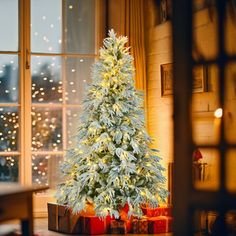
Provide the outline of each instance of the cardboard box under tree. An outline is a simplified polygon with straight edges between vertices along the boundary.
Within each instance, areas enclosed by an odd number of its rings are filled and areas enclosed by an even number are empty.
[[[88,212],[83,212],[80,214],[73,214],[71,209],[64,205],[60,205],[56,203],[48,203],[48,229],[54,231],[69,234],[84,234],[93,235],[104,234],[109,230],[107,229],[110,225],[111,217],[107,217],[104,219],[97,217],[93,215],[88,215]]]
[[[72,213],[71,209],[63,205],[61,205],[54,203],[48,203],[48,229],[54,231],[70,234],[78,234],[82,233],[82,225],[80,221],[80,216]]]

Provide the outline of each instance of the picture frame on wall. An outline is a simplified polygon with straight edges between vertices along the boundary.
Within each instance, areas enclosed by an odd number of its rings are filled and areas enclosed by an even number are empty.
[[[169,63],[167,64],[162,64],[161,67],[161,95],[164,96],[173,94],[173,63]]]
[[[162,64],[160,70],[161,68],[161,95],[163,96],[172,95],[173,93],[173,63],[168,63],[166,64]],[[200,65],[201,66],[196,66],[193,70],[193,78],[194,76],[193,85],[193,93],[204,92],[208,91],[207,90],[207,70],[206,66]]]

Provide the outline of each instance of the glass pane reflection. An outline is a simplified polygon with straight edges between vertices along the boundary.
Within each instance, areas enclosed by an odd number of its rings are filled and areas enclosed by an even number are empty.
[[[219,140],[220,136],[220,119],[215,116],[215,111],[220,107],[219,98],[219,74],[218,67],[213,64],[207,66],[206,70],[206,74],[202,73],[198,74],[198,76],[194,78],[197,80],[202,81],[202,83],[195,83],[195,88],[193,89],[192,106],[192,119],[193,135],[193,139],[196,145],[207,144],[217,144]],[[205,85],[205,90],[204,87],[204,83]]]
[[[215,5],[215,1],[205,1],[193,0],[193,6],[193,40],[192,55],[195,60],[202,59],[207,59],[214,58],[218,55],[218,17]]]
[[[32,158],[32,183],[41,186],[50,186],[50,188],[55,189],[58,183],[62,182],[63,178],[61,173],[59,167],[62,161],[62,155],[33,155]]]
[[[0,103],[8,103],[17,102],[18,100],[18,92],[19,88],[18,81],[18,56],[14,55],[12,55],[0,54]]]
[[[219,157],[220,155],[218,151],[214,149],[206,149],[200,148],[202,149],[196,149],[193,154],[193,166],[192,170],[194,187],[197,189],[208,190],[217,190],[219,187]]]
[[[17,151],[18,147],[19,139],[18,140],[19,130],[19,126],[18,119],[19,121],[18,108],[16,107],[10,107],[8,108],[4,107],[0,107],[0,151],[6,151],[4,152],[11,151]]]
[[[226,212],[227,213],[223,215],[215,209],[208,210],[204,210],[197,209],[194,213],[194,232],[196,236],[207,236],[205,235],[212,236],[218,236],[216,235],[223,236],[231,236],[236,235],[236,211],[235,209],[231,209]],[[224,226],[225,223],[225,228]]]
[[[18,178],[19,166],[18,156],[0,156],[0,182],[18,182]]]
[[[36,56],[32,56],[32,64],[31,68],[32,78],[32,102],[35,103],[47,103],[45,102],[54,103],[61,103],[62,101],[62,91],[61,68],[61,58],[59,57]]]
[[[232,143],[236,143],[236,131],[235,133],[236,127],[236,121],[235,123],[236,115],[236,63],[230,63],[226,66],[226,70],[225,89],[225,107],[224,112],[225,120],[224,118],[225,135],[228,142]]]
[[[44,150],[55,151],[62,150],[62,113],[61,109],[51,108],[38,108],[32,107],[32,150],[35,151],[40,150]]]
[[[235,1],[226,1],[227,3],[226,10],[225,25],[225,42],[225,48],[228,54],[235,54],[236,52],[236,46],[235,42],[236,34],[236,27],[235,22],[236,18]]]
[[[95,52],[95,0],[68,0],[64,2],[66,3],[65,10],[65,30],[64,28],[65,37],[66,53],[94,54]]]
[[[226,159],[226,186],[228,191],[236,193],[236,174],[235,170],[236,164],[236,149],[231,149],[227,152]]]
[[[61,30],[62,20],[62,7],[61,0],[31,0],[31,50],[34,52],[46,52],[50,53],[61,52],[62,34]]]
[[[82,104],[82,100],[84,96],[86,85],[90,83],[91,79],[91,67],[94,62],[94,58],[67,58],[66,60],[65,58],[66,72],[66,99],[67,103],[72,104]]]
[[[18,23],[18,0],[1,0],[0,3],[0,28],[1,32],[0,43],[0,51],[18,51]]]

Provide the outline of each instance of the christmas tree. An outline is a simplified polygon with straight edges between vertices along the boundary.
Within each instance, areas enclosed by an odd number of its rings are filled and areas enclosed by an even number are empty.
[[[67,157],[61,168],[66,177],[66,182],[58,186],[57,199],[59,204],[65,204],[72,208],[74,212],[79,212],[86,208],[86,204],[91,203],[93,204],[96,215],[103,217],[107,215],[112,215],[119,219],[119,209],[128,203],[129,209],[128,215],[142,216],[142,212],[140,208],[141,204],[147,204],[151,207],[157,207],[160,201],[165,201],[168,193],[164,187],[166,180],[163,174],[164,169],[160,163],[160,158],[157,154],[158,151],[149,147],[151,140],[146,131],[145,126],[143,103],[142,95],[135,90],[133,59],[129,52],[129,48],[124,47],[128,40],[125,36],[117,37],[113,30],[109,30],[109,38],[104,39],[104,47],[100,49],[100,56],[98,61],[94,65],[92,69],[92,82],[88,89],[86,97],[83,103],[83,111],[80,124],[76,134],[76,142],[68,151]]]

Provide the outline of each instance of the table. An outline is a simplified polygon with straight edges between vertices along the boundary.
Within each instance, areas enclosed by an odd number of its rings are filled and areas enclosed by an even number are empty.
[[[0,183],[0,222],[8,220],[17,219],[21,220],[21,225],[22,235],[27,236],[32,236],[33,234],[33,211],[32,196],[34,192],[36,192],[48,189],[48,187],[36,187],[32,186],[28,187],[22,186],[18,184],[12,183]]]

